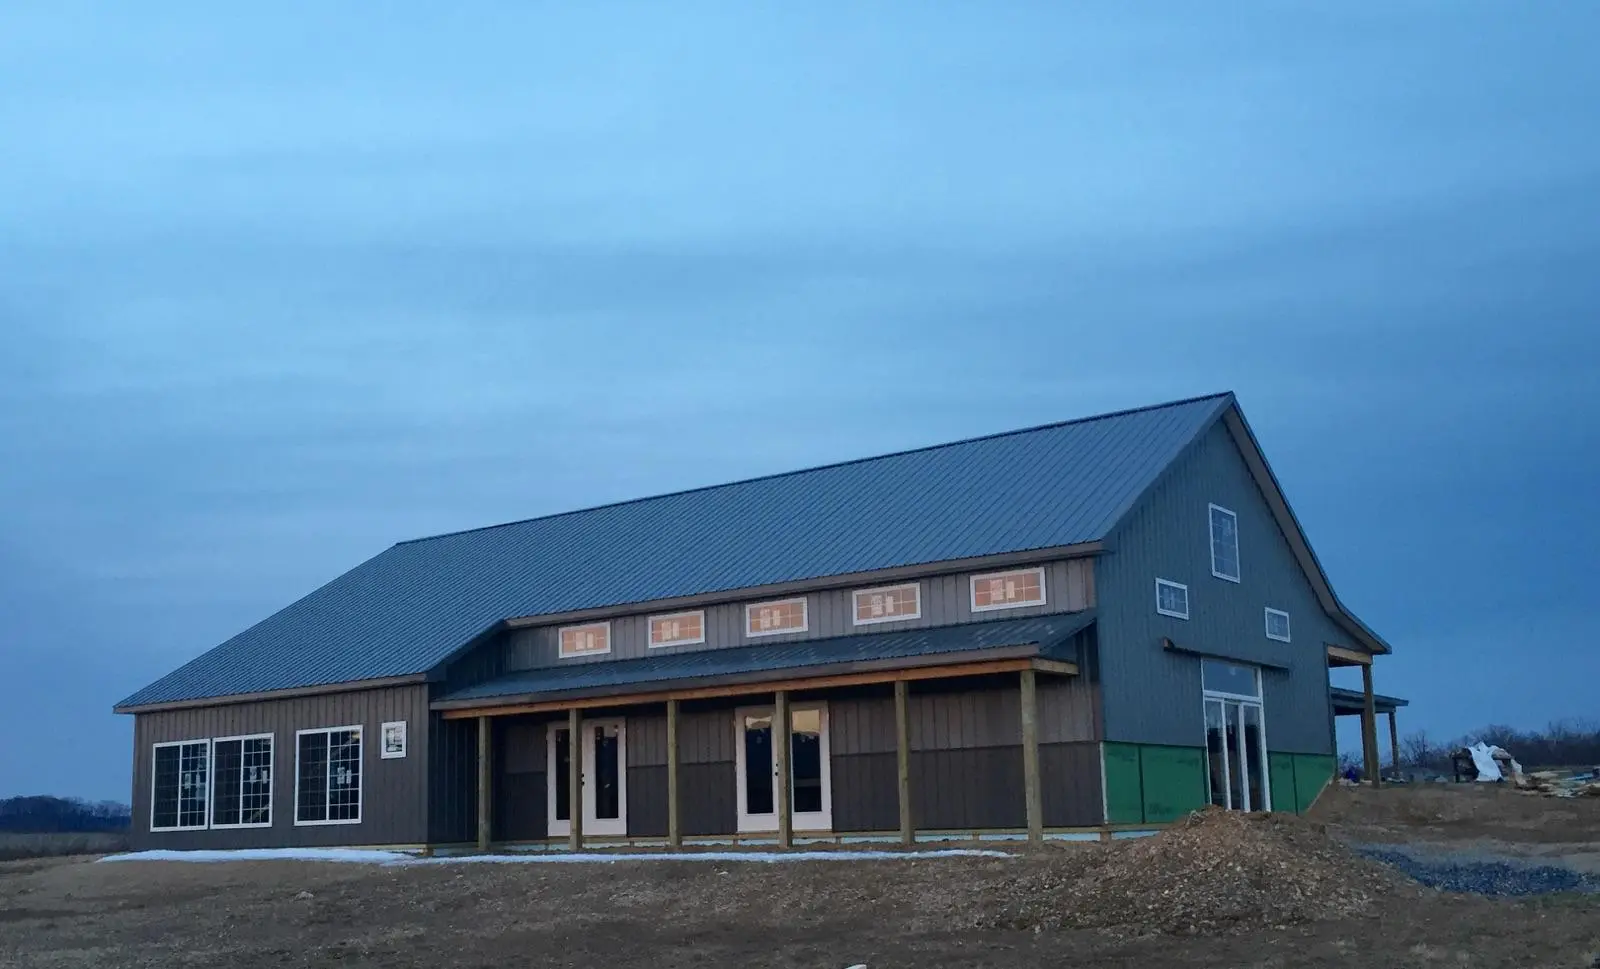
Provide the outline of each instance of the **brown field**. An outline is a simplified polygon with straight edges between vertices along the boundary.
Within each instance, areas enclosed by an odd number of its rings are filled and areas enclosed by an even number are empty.
[[[1047,846],[1010,857],[781,864],[635,861],[614,864],[457,864],[411,867],[295,862],[93,864],[82,858],[0,863],[0,966],[607,966],[950,966],[1242,966],[1582,967],[1600,952],[1600,896],[1555,896],[1525,902],[1438,894],[1346,854],[1323,833],[1366,841],[1508,846],[1557,859],[1600,851],[1600,800],[1556,801],[1454,786],[1447,790],[1329,791],[1312,820],[1204,821],[1162,839],[1097,846]]]
[[[127,846],[127,836],[122,833],[20,833],[0,832],[0,861],[30,858],[82,855],[96,855],[125,850]]]

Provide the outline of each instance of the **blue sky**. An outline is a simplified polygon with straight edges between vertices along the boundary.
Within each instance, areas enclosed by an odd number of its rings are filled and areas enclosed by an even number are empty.
[[[723,5],[389,4],[383,10],[286,3],[244,12],[185,2],[148,6],[22,2],[0,6],[0,675],[0,790],[127,798],[131,726],[110,704],[397,540],[1214,391],[1235,389],[1343,598],[1398,647],[1377,682],[1414,700],[1401,725],[1451,735],[1491,720],[1530,726],[1594,712],[1593,590],[1600,405],[1600,124],[1593,109],[1600,7],[1447,2],[1333,7],[1038,4]]]

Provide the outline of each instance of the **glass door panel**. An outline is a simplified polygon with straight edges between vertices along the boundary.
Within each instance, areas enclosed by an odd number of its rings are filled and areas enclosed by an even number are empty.
[[[1227,747],[1229,758],[1229,807],[1238,810],[1248,810],[1248,802],[1246,798],[1244,779],[1240,757],[1242,738],[1240,708],[1240,703],[1236,701],[1224,701]]]
[[[1244,750],[1241,758],[1246,779],[1245,792],[1248,797],[1247,811],[1263,811],[1268,809],[1263,751],[1262,712],[1260,706],[1253,704],[1243,704],[1241,708],[1242,728],[1241,740]]]
[[[790,708],[790,802],[794,830],[831,830],[831,799],[826,707],[819,704]],[[737,711],[737,730],[738,823],[740,832],[777,831],[777,770],[773,734],[773,711],[771,707]]]
[[[626,835],[626,740],[624,720],[585,721],[581,729],[581,791],[584,835]],[[548,733],[547,758],[547,801],[548,835],[565,838],[570,832],[570,771],[572,752],[570,732],[566,725],[552,725]]]
[[[1228,796],[1229,787],[1228,762],[1223,702],[1219,700],[1206,700],[1205,705],[1209,798],[1213,805],[1224,808],[1230,807]]]

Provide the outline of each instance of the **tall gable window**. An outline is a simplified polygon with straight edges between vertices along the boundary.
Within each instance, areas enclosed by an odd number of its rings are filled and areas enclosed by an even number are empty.
[[[651,617],[648,621],[649,627],[649,646],[653,648],[680,645],[705,643],[705,613],[701,610],[668,615]]]
[[[596,654],[605,654],[611,652],[610,624],[606,622],[583,625],[564,627],[558,631],[559,657],[564,658]]]
[[[806,598],[793,599],[751,604],[746,607],[746,635],[753,637],[807,631],[808,625]]]
[[[296,825],[347,824],[359,823],[361,817],[362,739],[360,726],[298,731],[296,739]]]
[[[153,751],[152,809],[150,827],[152,831],[193,830],[206,828],[208,823],[208,797],[210,774],[210,742],[206,740],[154,744]]]
[[[971,609],[975,612],[1046,604],[1043,567],[1017,570],[973,576],[970,581],[971,593]]]
[[[1267,607],[1265,611],[1265,620],[1266,636],[1271,639],[1283,642],[1291,642],[1290,617],[1287,612]]]
[[[271,821],[273,736],[263,735],[217,739],[213,741],[214,776],[212,798],[212,827],[270,827]]]
[[[1212,503],[1209,507],[1210,521],[1210,538],[1212,562],[1212,572],[1215,577],[1239,583],[1241,576],[1237,514]]]
[[[863,625],[920,618],[920,585],[913,583],[899,586],[855,591],[853,595],[854,625]]]

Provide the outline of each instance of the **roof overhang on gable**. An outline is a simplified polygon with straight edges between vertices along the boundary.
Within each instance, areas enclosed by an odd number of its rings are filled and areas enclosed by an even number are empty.
[[[1307,538],[1243,413],[1235,402],[1224,411],[1221,418],[1234,440],[1251,474],[1268,504],[1295,557],[1312,586],[1324,611],[1351,637],[1351,645],[1372,654],[1387,654],[1392,652],[1390,645],[1357,617],[1340,601]]]

